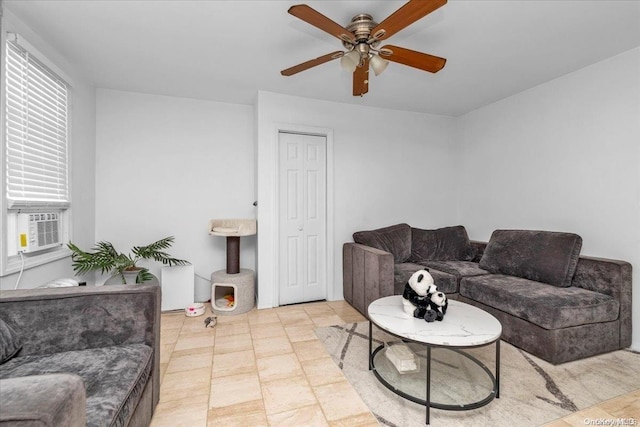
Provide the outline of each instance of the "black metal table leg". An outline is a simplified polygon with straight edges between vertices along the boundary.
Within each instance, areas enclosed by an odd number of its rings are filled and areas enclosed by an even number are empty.
[[[369,370],[372,370],[372,323],[373,322],[369,321],[369,349],[368,356],[369,361],[368,362]]]
[[[427,344],[427,354],[426,358],[427,362],[426,373],[426,413],[426,426],[430,425],[430,404],[431,406],[430,397],[430,387],[431,365],[431,346]]]
[[[500,340],[499,338],[496,342],[496,366],[495,370],[496,390],[496,398],[499,398],[500,386]]]

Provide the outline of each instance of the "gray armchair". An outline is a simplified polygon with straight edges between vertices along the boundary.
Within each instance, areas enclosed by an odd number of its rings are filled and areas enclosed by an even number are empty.
[[[161,288],[156,285],[116,285],[97,287],[75,287],[51,289],[32,289],[0,292],[0,426],[42,425],[86,426],[148,426],[159,399],[159,365]]]

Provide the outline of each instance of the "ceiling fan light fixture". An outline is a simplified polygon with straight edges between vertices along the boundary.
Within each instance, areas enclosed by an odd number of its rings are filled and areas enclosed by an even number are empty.
[[[370,64],[376,76],[380,75],[386,68],[388,66],[389,62],[388,60],[384,59],[378,55],[375,54],[374,53],[370,59]]]
[[[352,73],[355,71],[360,62],[360,53],[355,50],[353,50],[343,55],[340,61],[342,68]]]

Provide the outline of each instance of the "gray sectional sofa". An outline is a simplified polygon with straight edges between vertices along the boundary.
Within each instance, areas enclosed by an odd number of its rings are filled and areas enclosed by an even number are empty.
[[[0,426],[148,426],[159,399],[160,317],[161,288],[157,285],[116,285],[97,287],[78,287],[0,291]]]
[[[558,364],[628,347],[631,343],[631,265],[624,261],[580,256],[582,240],[577,234],[531,230],[495,230],[488,242],[470,241],[463,225],[432,230],[425,230],[411,227],[407,224],[399,224],[388,227],[353,233],[354,241],[343,245],[343,288],[345,300],[366,316],[367,307],[374,299],[402,293],[405,283],[414,271],[428,267],[437,287],[451,298],[477,306],[491,313],[503,324],[502,339],[553,364]]]

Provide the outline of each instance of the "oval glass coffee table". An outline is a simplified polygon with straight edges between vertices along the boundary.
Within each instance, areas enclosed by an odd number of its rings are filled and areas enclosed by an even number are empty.
[[[430,425],[430,408],[450,410],[466,410],[478,408],[487,404],[499,396],[500,341],[502,326],[494,316],[474,306],[450,299],[448,308],[443,320],[429,323],[424,320],[408,316],[403,310],[401,294],[377,299],[368,306],[369,324],[369,368],[383,385],[397,394],[426,407],[426,424]],[[385,354],[394,345],[407,346],[411,351],[406,353],[415,355],[415,368],[401,373]],[[463,350],[488,345],[495,343],[495,374],[476,358]],[[401,340],[393,343],[384,343],[372,350],[372,324]]]

